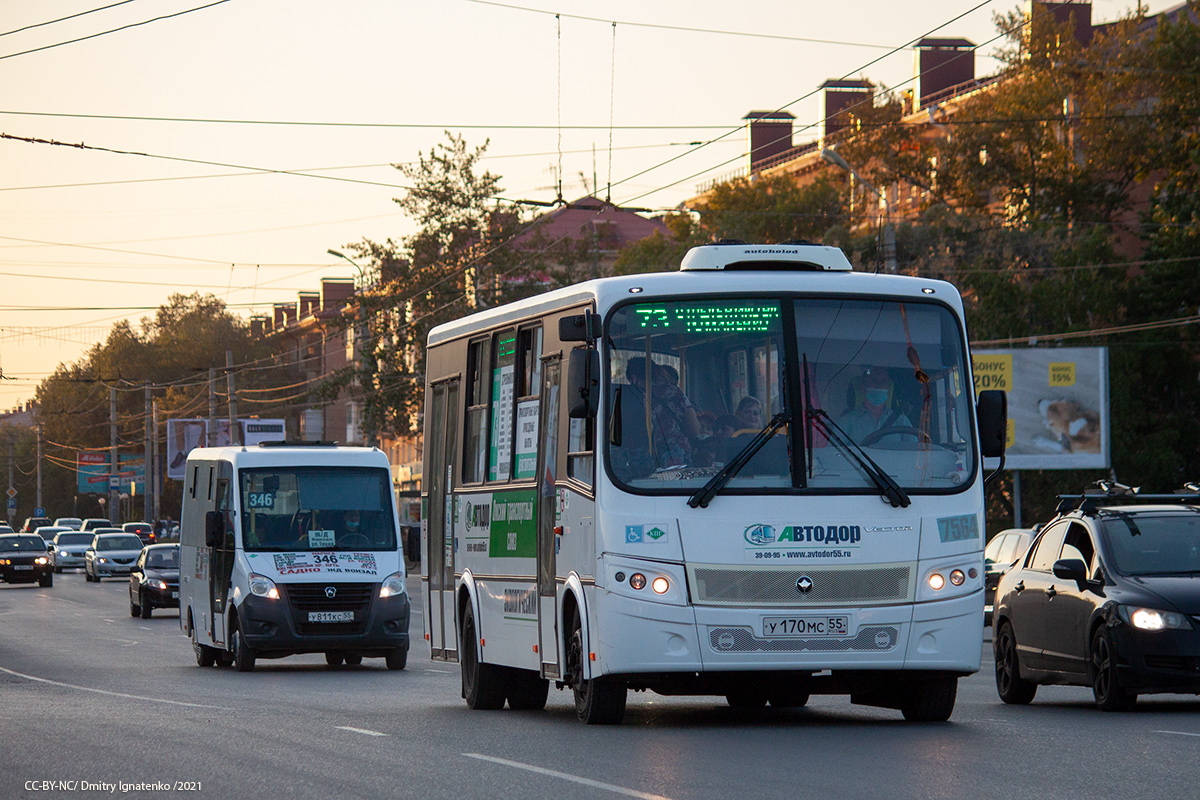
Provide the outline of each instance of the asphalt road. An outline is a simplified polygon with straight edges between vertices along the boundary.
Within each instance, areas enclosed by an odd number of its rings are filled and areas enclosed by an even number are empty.
[[[576,721],[570,695],[553,689],[545,712],[471,712],[460,698],[457,666],[430,662],[423,641],[417,597],[413,651],[404,672],[388,672],[379,658],[357,667],[330,670],[319,655],[260,662],[253,673],[197,667],[175,612],[157,610],[151,620],[131,619],[123,581],[92,584],[74,572],[57,576],[52,589],[0,585],[0,799],[22,797],[321,798],[673,798],[976,798],[1188,798],[1197,796],[1195,763],[1200,751],[1200,699],[1176,696],[1144,697],[1132,714],[1105,714],[1095,709],[1087,689],[1042,688],[1032,707],[1008,708],[997,700],[985,651],[985,671],[960,682],[957,708],[949,724],[906,724],[898,712],[852,706],[845,697],[816,697],[802,710],[734,711],[719,698],[671,698],[632,692],[624,725],[589,728]],[[162,783],[164,788],[139,790],[144,783]]]

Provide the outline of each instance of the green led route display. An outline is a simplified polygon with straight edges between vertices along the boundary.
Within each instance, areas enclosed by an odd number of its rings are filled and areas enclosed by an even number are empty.
[[[716,304],[677,304],[671,303],[638,306],[632,309],[635,329],[643,331],[694,333],[715,332],[766,332],[780,329],[780,308],[778,302],[729,302]]]

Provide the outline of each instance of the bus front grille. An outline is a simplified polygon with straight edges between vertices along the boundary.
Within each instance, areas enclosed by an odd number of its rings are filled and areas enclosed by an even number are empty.
[[[691,600],[697,605],[732,606],[820,606],[838,604],[862,606],[906,602],[912,599],[915,590],[912,564],[884,564],[856,567],[826,567],[814,568],[711,565],[691,565],[689,569]]]
[[[302,635],[334,635],[363,633],[368,620],[371,601],[377,585],[369,584],[322,583],[308,584],[288,584],[284,588],[298,633]],[[352,612],[354,621],[310,621],[309,612]]]

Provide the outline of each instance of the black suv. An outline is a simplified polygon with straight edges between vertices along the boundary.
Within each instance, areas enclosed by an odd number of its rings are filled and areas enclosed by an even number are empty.
[[[1091,685],[1097,705],[1106,711],[1131,709],[1140,693],[1200,693],[1200,492],[1165,495],[1140,495],[1134,490],[1104,482],[1101,492],[1061,497],[1055,518],[1045,526],[1024,557],[1001,578],[996,594],[993,636],[997,691],[1005,704],[1031,703],[1039,684]]]

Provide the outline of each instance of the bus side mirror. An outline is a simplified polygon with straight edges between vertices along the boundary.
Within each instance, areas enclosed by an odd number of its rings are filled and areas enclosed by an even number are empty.
[[[589,310],[586,314],[571,315],[559,319],[559,339],[563,342],[593,342],[601,336],[601,318]]]
[[[224,516],[222,512],[218,511],[207,511],[205,518],[205,542],[207,547],[212,548],[223,548],[225,533]]]
[[[979,430],[981,454],[985,457],[1001,457],[1005,454],[1007,435],[1007,393],[1001,390],[984,390],[979,393],[977,401],[977,415]]]
[[[579,348],[570,351],[568,365],[566,394],[569,418],[576,419],[594,418],[598,410],[599,380],[600,369],[598,352],[593,348]]]

